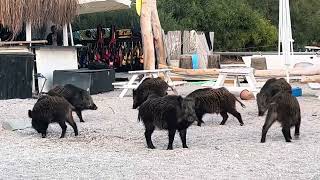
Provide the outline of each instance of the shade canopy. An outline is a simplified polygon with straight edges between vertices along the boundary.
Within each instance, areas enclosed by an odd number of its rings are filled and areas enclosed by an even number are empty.
[[[79,2],[79,6],[78,13],[81,14],[86,14],[99,12],[103,12],[117,10],[126,9],[130,8],[131,2],[131,0],[78,0]]]

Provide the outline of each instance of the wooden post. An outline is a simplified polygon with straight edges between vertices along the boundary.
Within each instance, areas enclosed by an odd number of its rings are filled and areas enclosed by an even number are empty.
[[[208,67],[209,69],[214,68],[220,69],[220,54],[214,54],[212,55],[208,55]]]
[[[188,55],[181,55],[180,57],[179,66],[180,68],[187,69],[193,69],[192,62],[192,56]]]
[[[158,63],[162,64],[166,64],[165,54],[164,43],[163,44],[162,30],[158,14],[157,7],[157,0],[150,0],[151,2],[151,20],[152,24],[153,34],[155,41],[155,46],[158,52],[159,57],[157,57],[158,59]]]
[[[142,4],[140,20],[141,30],[143,46],[144,60],[144,69],[147,70],[151,70],[155,69],[155,59],[154,46],[152,29],[151,20],[151,6],[152,4],[151,0],[143,0]]]

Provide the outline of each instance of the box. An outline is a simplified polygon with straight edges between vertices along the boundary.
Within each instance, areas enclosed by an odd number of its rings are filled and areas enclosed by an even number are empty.
[[[5,52],[0,54],[0,99],[11,99],[20,98],[18,99],[32,98],[33,72],[32,74],[34,62],[34,55],[31,53],[10,53]]]
[[[111,84],[115,81],[115,71],[112,69],[104,69],[94,70],[82,69],[76,70],[55,70],[53,74],[53,85],[59,85],[72,84],[78,87],[88,91],[91,95],[106,92],[113,91],[115,87]]]
[[[296,97],[302,96],[302,89],[299,87],[293,87],[292,90],[292,95]]]

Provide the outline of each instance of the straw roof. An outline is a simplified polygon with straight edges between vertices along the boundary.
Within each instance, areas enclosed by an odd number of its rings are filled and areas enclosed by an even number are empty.
[[[51,21],[56,24],[63,24],[72,22],[72,21],[77,14],[78,0],[0,0],[0,23],[9,28],[13,32],[14,36],[21,31],[24,22],[30,21],[33,27],[38,27],[42,26],[45,22]]]

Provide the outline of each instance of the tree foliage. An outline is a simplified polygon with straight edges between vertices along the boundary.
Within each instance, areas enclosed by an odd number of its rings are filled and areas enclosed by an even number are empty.
[[[228,51],[271,50],[276,50],[277,44],[279,0],[158,0],[158,7],[159,15],[162,27],[165,31],[176,30],[184,30],[211,31],[215,32],[215,46],[216,50]],[[315,42],[320,42],[320,0],[290,0],[293,35],[296,46],[300,47]],[[95,28],[99,23],[109,28],[113,23],[119,28],[126,28],[139,27],[139,18],[136,14],[134,4],[131,9],[122,11],[107,13],[100,13],[80,16],[78,21],[75,24],[76,29]]]

